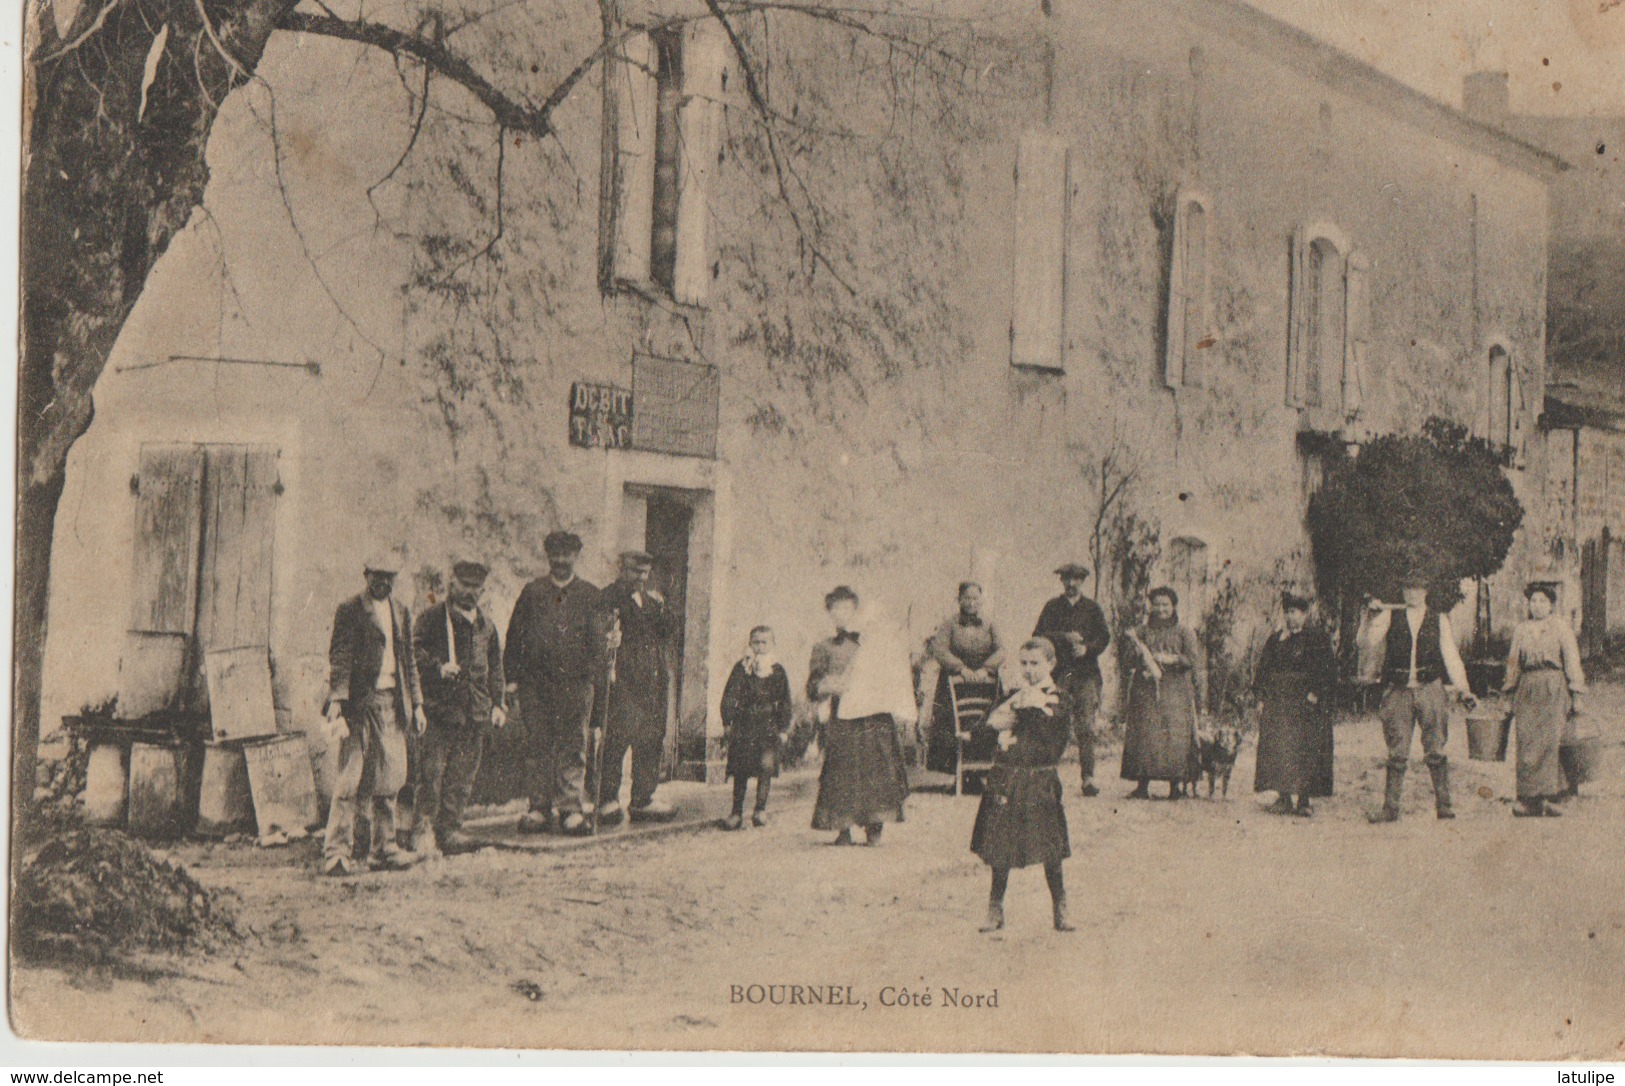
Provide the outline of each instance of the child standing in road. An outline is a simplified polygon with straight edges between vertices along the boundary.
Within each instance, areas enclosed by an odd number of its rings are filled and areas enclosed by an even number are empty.
[[[1004,928],[1003,901],[1011,868],[1042,864],[1052,899],[1054,929],[1070,932],[1061,862],[1071,854],[1057,765],[1067,742],[1071,708],[1068,694],[1051,680],[1056,655],[1052,642],[1035,637],[1022,645],[1018,656],[1021,687],[988,715],[987,723],[998,733],[1000,750],[990,771],[973,830],[971,849],[993,869],[987,918],[980,931],[991,932]]]
[[[758,626],[751,630],[748,653],[735,665],[724,688],[720,709],[727,751],[726,775],[733,778],[733,807],[723,827],[733,831],[744,827],[743,809],[750,778],[757,780],[752,826],[766,826],[766,809],[772,777],[776,776],[780,749],[791,723],[792,707],[787,672],[774,658],[774,634],[770,627]]]

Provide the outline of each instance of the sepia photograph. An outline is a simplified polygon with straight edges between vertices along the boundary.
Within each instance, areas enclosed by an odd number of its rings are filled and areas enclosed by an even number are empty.
[[[13,30],[21,64],[13,674],[6,972],[11,1042],[597,1052],[1625,1062],[1625,3],[1620,0],[262,0],[23,0]]]

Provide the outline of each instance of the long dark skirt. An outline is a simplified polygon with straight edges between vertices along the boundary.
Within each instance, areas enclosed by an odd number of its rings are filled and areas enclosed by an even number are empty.
[[[1513,711],[1516,729],[1516,794],[1521,801],[1560,795],[1568,784],[1561,767],[1560,746],[1568,721],[1571,700],[1565,674],[1556,668],[1523,672],[1514,696]]]
[[[1306,699],[1311,687],[1306,679],[1296,674],[1285,673],[1271,678],[1263,692],[1255,775],[1255,792],[1273,791],[1298,796],[1323,797],[1333,795],[1333,733],[1330,719],[1323,705],[1310,705]]]
[[[824,728],[825,751],[812,827],[821,830],[842,830],[852,826],[904,820],[903,806],[908,790],[906,772],[896,726],[889,713],[852,720],[831,720]]]
[[[992,867],[1008,869],[1033,865],[1048,865],[1070,857],[1069,835],[1062,800],[1062,787],[1054,767],[1013,767],[997,764],[991,769],[973,828],[971,850]]]
[[[1195,691],[1190,674],[1184,671],[1165,672],[1159,683],[1142,674],[1136,674],[1131,687],[1120,775],[1125,780],[1193,781],[1199,774],[1199,761],[1195,735],[1196,717]]]

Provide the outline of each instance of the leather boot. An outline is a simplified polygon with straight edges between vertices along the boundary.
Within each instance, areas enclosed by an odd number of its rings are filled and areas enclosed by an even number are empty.
[[[1069,923],[1067,899],[1064,892],[1055,897],[1052,902],[1053,910],[1053,925],[1055,930],[1059,932],[1069,932],[1076,929]]]
[[[1443,820],[1456,818],[1450,796],[1448,765],[1445,761],[1429,767],[1435,793],[1437,818]]]
[[[1372,824],[1398,822],[1400,815],[1400,804],[1405,774],[1405,769],[1388,766],[1386,772],[1385,797],[1381,810],[1367,817]]]
[[[1004,915],[1002,902],[990,902],[986,918],[979,930],[983,933],[989,933],[1002,929],[1004,925]]]

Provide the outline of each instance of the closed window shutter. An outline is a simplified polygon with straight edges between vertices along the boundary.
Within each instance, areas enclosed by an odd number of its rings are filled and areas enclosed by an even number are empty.
[[[1309,243],[1304,231],[1300,229],[1293,234],[1290,243],[1290,278],[1289,287],[1286,404],[1289,408],[1302,406],[1306,400],[1308,340],[1311,325],[1309,287]]]
[[[1022,136],[1017,153],[1011,358],[1013,365],[1054,370],[1063,368],[1064,294],[1068,181],[1068,146],[1061,140],[1041,133]]]
[[[129,629],[134,632],[190,635],[193,629],[196,604],[199,536],[204,459],[202,449],[192,446],[145,446],[140,450],[132,574],[132,605]]]
[[[193,446],[146,446],[141,449],[138,469],[131,580],[132,599],[129,626],[120,658],[117,707],[122,718],[133,720],[176,707],[185,688],[188,650],[196,619],[204,462],[203,449]]]
[[[721,112],[725,87],[728,41],[722,27],[711,19],[689,25],[683,36],[684,101],[680,117],[679,195],[677,217],[677,249],[673,285],[674,297],[680,302],[697,305],[704,302],[711,278],[711,255],[708,205],[718,164]]]
[[[262,655],[269,650],[273,536],[277,480],[277,450],[263,446],[209,446],[203,499],[204,515],[200,593],[198,610],[196,668],[192,678],[192,710],[207,711],[209,690],[205,669],[208,654],[240,649],[257,649]]]
[[[1527,427],[1523,424],[1526,408],[1523,377],[1519,367],[1509,354],[1507,362],[1512,389],[1511,418],[1511,443],[1514,449],[1515,466],[1522,468],[1526,463],[1527,443]]]
[[[622,45],[622,59],[613,68],[618,93],[615,169],[614,276],[618,281],[644,283],[650,279],[655,157],[656,67],[658,62],[654,41],[645,33],[630,36]]]
[[[1346,293],[1346,335],[1343,380],[1343,413],[1345,419],[1352,420],[1358,416],[1363,406],[1363,387],[1365,375],[1365,361],[1370,333],[1369,278],[1369,262],[1363,253],[1357,250],[1349,255],[1345,285]]]
[[[1185,304],[1186,288],[1186,258],[1187,202],[1181,199],[1176,207],[1169,271],[1169,288],[1167,314],[1167,328],[1163,372],[1163,383],[1167,388],[1178,389],[1184,382],[1187,308]]]
[[[1208,218],[1205,204],[1195,198],[1185,201],[1183,212],[1184,226],[1181,232],[1182,274],[1182,381],[1185,386],[1201,386],[1205,378],[1201,342],[1208,336],[1209,324],[1207,300]]]

